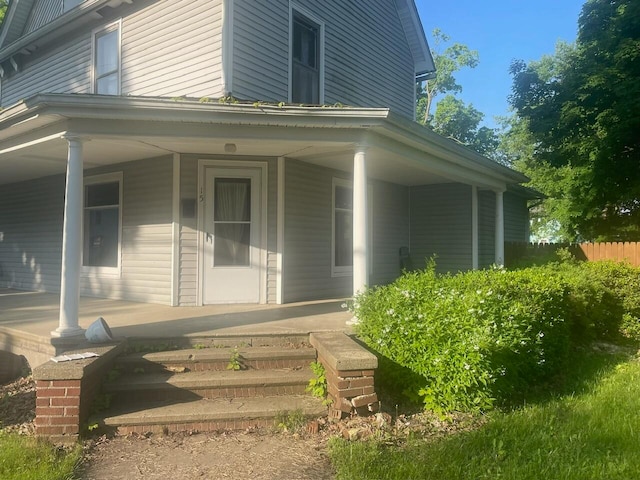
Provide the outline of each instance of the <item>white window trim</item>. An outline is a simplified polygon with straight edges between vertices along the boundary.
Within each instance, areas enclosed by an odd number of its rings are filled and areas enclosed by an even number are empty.
[[[118,60],[117,83],[117,91],[116,95],[121,95],[122,60],[122,19],[120,19],[108,25],[96,29],[92,31],[92,53],[91,76],[91,90],[93,94],[97,94],[97,89],[96,64],[96,37],[103,34],[118,30],[117,40]]]
[[[319,104],[322,105],[325,103],[325,23],[317,17],[307,10],[294,2],[289,2],[289,41],[288,84],[288,102],[291,103],[293,90],[292,82],[293,78],[293,26],[294,12],[305,17],[312,22],[318,25],[319,29]]]
[[[342,178],[332,177],[332,209],[331,214],[332,220],[331,243],[331,277],[338,277],[353,276],[353,266],[335,266],[335,190],[337,186],[349,188],[353,191],[353,182]],[[373,274],[374,264],[373,260],[374,232],[373,198],[374,186],[368,183],[367,190],[367,208],[368,224],[367,228],[368,256],[368,260],[369,278]]]
[[[332,204],[331,216],[332,220],[331,241],[331,273],[332,277],[338,277],[351,276],[353,273],[353,265],[349,266],[336,266],[335,250],[336,248],[336,240],[335,236],[336,232],[336,220],[335,215],[336,207],[335,203],[336,199],[336,187],[343,187],[353,189],[353,182],[340,178],[333,177],[332,180]],[[353,214],[353,207],[352,212]]]
[[[84,178],[83,191],[83,204],[82,213],[84,222],[85,207],[84,203],[86,195],[86,186],[117,181],[119,184],[118,239],[117,267],[110,267],[84,266],[84,252],[82,252],[82,262],[81,275],[87,277],[107,277],[120,278],[122,265],[121,263],[122,251],[122,223],[123,201],[123,172],[114,172],[112,173],[97,175]],[[84,225],[81,233],[83,233],[82,245],[84,248]]]

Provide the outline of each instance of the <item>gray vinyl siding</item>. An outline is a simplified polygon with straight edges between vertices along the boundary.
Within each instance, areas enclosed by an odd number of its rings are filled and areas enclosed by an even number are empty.
[[[373,259],[370,275],[370,285],[379,285],[388,283],[396,279],[400,274],[400,264],[399,251],[401,247],[410,247],[410,219],[409,212],[410,200],[409,187],[383,182],[374,182],[372,186],[373,197],[370,201],[370,208],[372,208],[372,237],[373,243],[370,247],[370,253]]]
[[[479,268],[485,268],[495,264],[495,229],[496,195],[493,191],[478,191],[478,251],[479,253],[478,258]]]
[[[411,260],[414,268],[424,268],[425,262],[435,255],[436,267],[439,272],[454,272],[466,270],[472,268],[472,230],[471,187],[463,184],[440,184],[411,187]]]
[[[528,214],[527,199],[505,192],[503,201],[504,203],[504,216],[505,230],[504,234],[505,242],[529,242],[528,233],[529,229],[528,226],[529,219]]]
[[[198,262],[197,227],[198,209],[199,205],[197,192],[198,182],[198,162],[197,157],[185,156],[181,157],[180,178],[180,191],[181,207],[179,249],[179,284],[178,303],[182,306],[197,304],[198,271],[197,260]],[[186,219],[182,211],[182,205],[183,201],[195,202],[194,216]]]
[[[172,184],[173,168],[172,157],[162,157],[126,163],[85,171],[85,176],[114,172],[123,172],[122,236],[121,278],[83,275],[81,293],[85,295],[152,303],[171,304],[172,244]]]
[[[222,20],[221,15],[221,2],[213,0],[166,0],[149,4],[134,3],[116,11],[122,15],[121,86],[121,95],[162,96],[216,97],[222,94],[221,79]],[[20,71],[11,73],[2,79],[2,106],[6,107],[38,93],[92,93],[92,31],[116,22],[119,17],[109,17],[75,32],[73,38],[66,38],[21,60]]]
[[[74,41],[59,45],[54,47],[45,54],[28,57],[22,66],[20,71],[5,77],[2,82],[2,106],[6,107],[38,93],[91,93],[91,37],[90,32],[78,34]]]
[[[268,167],[267,173],[268,177],[267,194],[267,302],[272,304],[277,302],[277,278],[278,274],[277,255],[277,217],[278,185],[277,181],[278,173],[278,166],[277,159],[273,158],[268,160]]]
[[[85,176],[114,172],[123,172],[122,237],[121,277],[81,274],[81,295],[154,303],[171,304],[171,256],[172,232],[171,228],[172,164],[171,157],[120,164],[86,171]],[[56,292],[60,291],[62,230],[64,202],[64,174],[15,184],[3,185],[0,193],[0,285],[18,289]]]
[[[63,216],[65,179],[63,175],[56,175],[26,182],[4,185],[0,189],[0,286],[22,290],[59,291]]]
[[[286,101],[288,96],[289,42],[289,0],[235,0],[233,15],[233,77],[232,92],[235,97],[243,99],[253,99],[269,101]]]
[[[285,224],[283,266],[284,275],[283,284],[283,297],[285,303],[320,299],[346,297],[352,295],[352,276],[332,277],[331,271],[332,221],[332,181],[333,177],[348,178],[344,173],[287,158],[285,170]]]
[[[414,63],[394,3],[387,0],[356,0],[348,2],[333,0],[323,2],[300,0],[295,3],[316,17],[325,25],[325,104],[331,104],[339,102],[347,105],[367,107],[390,107],[397,112],[411,118],[414,114]],[[289,79],[289,2],[285,0],[237,0],[234,4],[233,67],[233,93],[237,98],[276,101],[287,100]]]
[[[211,0],[167,0],[154,3],[123,18],[122,33],[122,77],[121,90],[123,95],[158,96],[216,97],[221,95],[222,25],[222,2]]]
[[[24,28],[24,33],[25,35],[34,31],[55,19],[62,14],[63,0],[36,0]]]

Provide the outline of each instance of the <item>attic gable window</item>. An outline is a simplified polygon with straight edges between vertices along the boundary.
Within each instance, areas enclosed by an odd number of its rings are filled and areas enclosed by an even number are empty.
[[[94,32],[93,50],[94,82],[94,93],[108,95],[120,95],[120,22]]]
[[[291,101],[295,103],[310,104],[316,105],[322,103],[322,56],[323,26],[293,9],[292,13],[291,52]]]

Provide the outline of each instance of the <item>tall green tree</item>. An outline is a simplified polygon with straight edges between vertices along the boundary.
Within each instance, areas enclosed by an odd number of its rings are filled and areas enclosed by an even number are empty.
[[[572,239],[603,240],[640,240],[640,105],[640,3],[636,0],[588,0],[583,7],[579,20],[579,32],[575,46],[560,45],[554,56],[528,64],[516,61],[512,66],[514,81],[511,103],[518,117],[524,121],[533,141],[534,152],[527,165],[530,175],[540,177],[536,186],[556,202],[564,201],[561,221],[566,236]],[[562,186],[561,191],[554,191],[558,184]]]
[[[478,65],[479,59],[478,52],[463,44],[454,43],[445,47],[444,45],[451,42],[451,38],[439,29],[434,29],[432,35],[434,40],[432,54],[436,68],[436,74],[435,78],[428,80],[422,85],[418,85],[417,112],[417,118],[425,125],[429,123],[434,97],[447,93],[460,93],[463,89],[457,82],[454,75],[457,71],[465,67],[474,68]]]

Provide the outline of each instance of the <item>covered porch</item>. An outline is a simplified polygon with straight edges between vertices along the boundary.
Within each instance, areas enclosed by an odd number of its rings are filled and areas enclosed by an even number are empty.
[[[351,331],[346,322],[353,316],[344,308],[342,299],[295,303],[284,305],[254,304],[214,305],[199,307],[175,307],[98,298],[81,297],[79,305],[79,326],[85,329],[99,317],[103,317],[109,326],[115,338],[167,338],[236,337],[240,338],[297,335],[306,335],[311,332],[334,331]],[[57,352],[56,339],[52,339],[50,332],[58,326],[60,295],[55,293],[29,292],[0,288],[0,349],[18,355],[24,355],[31,367],[45,362]]]

